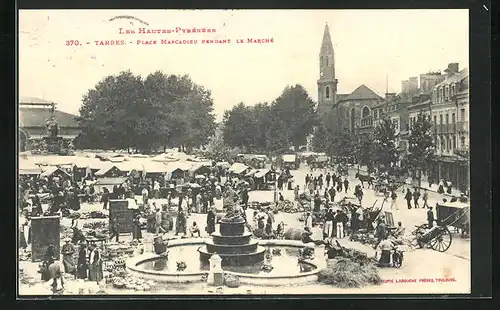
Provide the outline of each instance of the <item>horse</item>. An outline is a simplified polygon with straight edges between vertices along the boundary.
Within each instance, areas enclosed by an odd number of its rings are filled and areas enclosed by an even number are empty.
[[[374,178],[372,176],[368,175],[363,175],[358,172],[357,172],[355,176],[355,177],[361,181],[361,184],[364,189],[364,182],[368,182],[368,188],[370,188],[370,186],[373,186],[373,182]]]

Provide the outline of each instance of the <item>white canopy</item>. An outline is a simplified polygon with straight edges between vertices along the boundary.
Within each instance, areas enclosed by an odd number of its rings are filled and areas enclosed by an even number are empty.
[[[261,178],[265,176],[270,170],[268,169],[259,169],[258,172],[255,173],[254,177],[259,178]]]
[[[177,162],[173,162],[165,164],[167,173],[168,172],[171,173],[177,170],[187,171],[191,170],[192,166],[192,165],[186,162],[182,162],[178,161]]]
[[[283,155],[282,158],[283,162],[295,162],[296,158],[296,155]]]
[[[230,172],[236,173],[238,174],[243,172],[249,168],[249,167],[244,164],[240,163],[234,163],[229,169]]]
[[[19,174],[22,175],[38,175],[42,173],[42,169],[33,162],[34,161],[28,160],[20,160],[19,163]]]

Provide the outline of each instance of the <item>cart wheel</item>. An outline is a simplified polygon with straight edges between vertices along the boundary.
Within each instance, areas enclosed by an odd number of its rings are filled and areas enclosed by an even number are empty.
[[[415,233],[415,237],[417,242],[417,246],[420,248],[423,248],[425,244],[426,243],[421,240],[423,235],[426,233],[426,229],[427,225],[426,224],[422,224],[416,229]]]
[[[431,248],[437,251],[441,252],[445,252],[451,246],[452,238],[451,233],[447,227],[442,227],[441,226],[440,231],[436,237],[430,241],[430,244]]]

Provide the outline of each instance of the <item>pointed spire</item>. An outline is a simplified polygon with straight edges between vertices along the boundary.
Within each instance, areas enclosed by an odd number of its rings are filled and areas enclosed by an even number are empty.
[[[335,52],[334,51],[331,39],[330,34],[329,28],[327,23],[326,22],[325,26],[323,38],[321,47],[320,54],[324,55],[328,54],[332,54]]]

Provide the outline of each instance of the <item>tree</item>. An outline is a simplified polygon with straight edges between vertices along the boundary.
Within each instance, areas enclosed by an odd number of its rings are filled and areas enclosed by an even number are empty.
[[[272,108],[274,116],[279,119],[287,129],[289,141],[297,150],[302,145],[306,143],[307,136],[313,132],[313,128],[317,123],[315,104],[302,85],[296,85],[291,87],[287,86],[279,97],[275,101]]]
[[[143,117],[141,106],[145,104],[145,100],[142,82],[140,76],[134,75],[129,71],[125,71],[116,76],[109,76],[100,81],[95,87],[87,92],[83,98],[83,102],[78,120],[82,129],[82,136],[79,143],[86,145],[107,146],[106,148],[117,149],[129,148],[134,146],[139,137],[141,132],[136,130],[141,117]]]
[[[133,148],[145,152],[149,152],[159,148],[175,145],[185,149],[204,145],[215,130],[215,118],[213,114],[213,102],[209,91],[191,81],[189,76],[166,75],[160,71],[155,72],[147,76],[144,80],[139,76],[133,74],[129,71],[125,71],[116,76],[108,76],[101,81],[84,95],[83,102],[78,120],[82,128],[82,133],[77,140],[79,147],[110,149],[129,149]]]
[[[417,116],[417,120],[412,125],[409,140],[409,146],[407,160],[410,169],[415,173],[414,175],[420,183],[420,175],[422,171],[426,172],[429,168],[429,164],[432,162],[435,152],[435,146],[433,141],[432,130],[433,125],[429,117],[421,113]]]
[[[249,150],[255,145],[254,140],[255,142],[256,129],[257,123],[253,116],[253,112],[251,108],[247,106],[242,102],[240,102],[230,110],[225,111],[223,119],[223,138],[225,143],[232,147],[240,147]]]
[[[395,124],[388,118],[385,118],[375,127],[373,139],[372,159],[375,166],[379,168],[379,171],[389,171],[392,166],[397,162],[398,158],[398,153],[395,142],[397,137]]]

